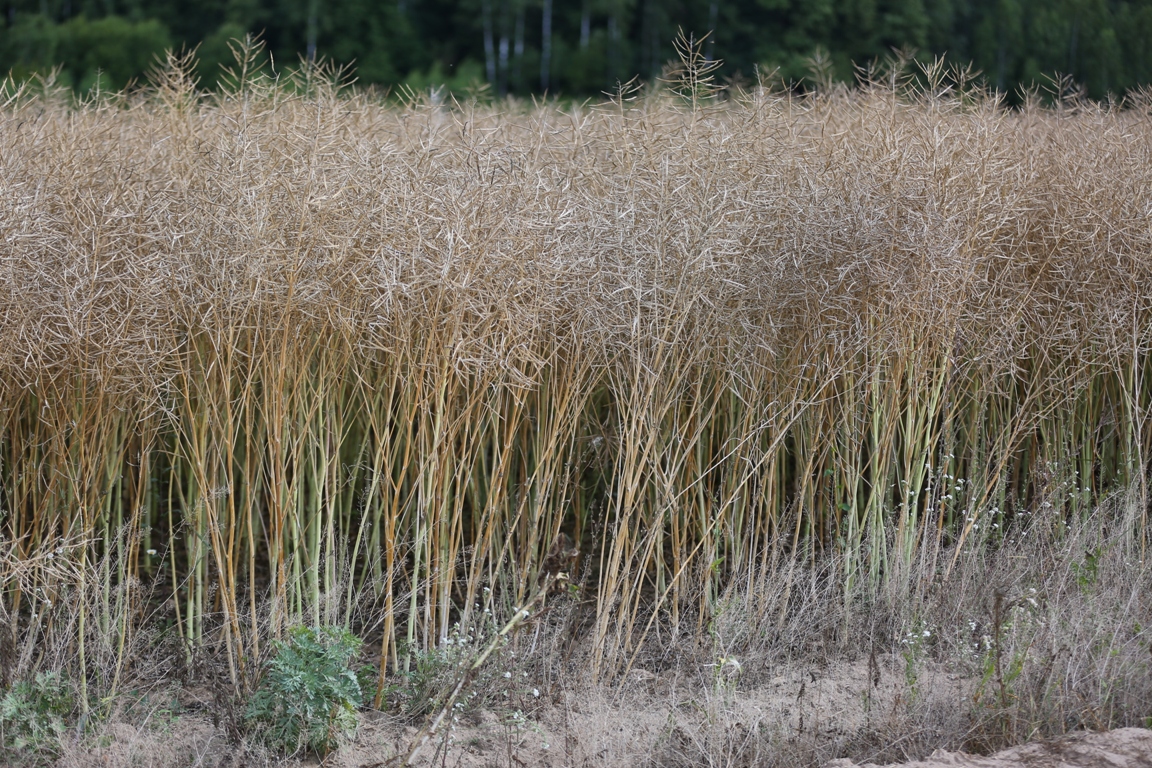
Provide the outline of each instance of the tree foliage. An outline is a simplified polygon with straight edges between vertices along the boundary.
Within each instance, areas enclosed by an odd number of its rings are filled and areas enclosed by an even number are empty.
[[[461,89],[487,83],[495,94],[561,93],[573,96],[596,94],[635,77],[653,81],[674,55],[673,42],[679,29],[707,38],[706,56],[726,62],[720,76],[745,81],[770,72],[792,84],[810,76],[814,56],[838,79],[851,79],[857,68],[902,49],[927,59],[943,56],[956,64],[973,64],[994,88],[1012,95],[1058,74],[1070,77],[1094,98],[1119,94],[1152,81],[1152,0],[580,0],[558,4],[555,0],[97,0],[0,0],[0,69],[22,77],[58,66],[63,80],[77,89],[121,87],[144,74],[165,47],[198,48],[201,81],[211,86],[230,57],[228,41],[248,33],[261,35],[280,66],[291,67],[301,57],[322,57],[353,66],[360,84],[422,87],[437,81]]]

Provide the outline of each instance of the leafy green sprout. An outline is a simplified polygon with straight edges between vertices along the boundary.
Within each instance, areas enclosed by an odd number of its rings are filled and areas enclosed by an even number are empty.
[[[59,751],[61,738],[67,729],[67,722],[75,709],[75,701],[72,690],[65,677],[60,672],[39,672],[30,680],[16,682],[0,698],[0,743],[5,747],[25,753],[55,754]]]
[[[276,642],[274,654],[266,666],[260,685],[248,704],[246,715],[247,724],[269,747],[288,754],[310,749],[324,756],[354,734],[358,723],[357,710],[364,698],[360,677],[351,666],[361,648],[361,641],[343,628],[327,627],[295,627],[286,640]]]

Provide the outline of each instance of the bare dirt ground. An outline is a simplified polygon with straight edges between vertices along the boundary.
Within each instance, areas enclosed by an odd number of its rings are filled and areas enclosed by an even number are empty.
[[[1141,768],[1152,765],[1152,731],[1140,728],[1124,728],[1102,733],[1076,733],[1057,739],[1024,745],[1001,751],[989,756],[979,756],[958,752],[938,751],[925,760],[899,764],[904,768]],[[854,768],[859,765],[845,758],[828,762],[827,768]]]
[[[928,665],[911,686],[899,664],[890,659],[762,671],[756,685],[744,685],[738,676],[717,681],[714,669],[695,680],[664,676],[637,668],[616,689],[571,687],[510,698],[507,706],[462,712],[422,747],[413,764],[446,768],[581,768],[818,766],[829,768],[906,765],[910,768],[1132,768],[1152,765],[1152,730],[1124,728],[1105,733],[1079,733],[1016,747],[986,757],[932,748],[945,735],[964,727],[961,704],[972,695],[972,682]],[[236,766],[322,766],[326,768],[383,768],[400,764],[421,731],[418,724],[377,712],[364,712],[356,739],[322,760],[315,757],[280,759],[228,737],[228,728],[193,710],[174,716],[157,715],[141,725],[111,724],[97,737],[70,744],[58,763],[61,768],[128,768],[230,768]],[[931,755],[919,761],[899,762],[904,756]]]

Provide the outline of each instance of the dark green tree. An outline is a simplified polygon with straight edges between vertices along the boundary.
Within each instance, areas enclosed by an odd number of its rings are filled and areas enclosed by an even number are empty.
[[[651,82],[674,55],[671,42],[680,28],[699,37],[711,31],[704,48],[707,58],[724,60],[721,76],[747,81],[758,71],[777,69],[784,82],[803,83],[818,53],[836,78],[851,79],[856,68],[910,49],[925,61],[942,55],[955,64],[975,64],[991,86],[1010,95],[1060,74],[1070,75],[1090,96],[1101,98],[1152,83],[1152,0],[575,0],[563,4],[552,0],[0,0],[0,66],[20,77],[60,65],[66,80],[81,88],[97,82],[112,88],[143,75],[164,46],[198,48],[200,79],[210,87],[231,57],[229,41],[251,33],[262,36],[279,69],[294,66],[300,57],[323,57],[352,66],[360,84],[427,86],[438,81],[462,87],[478,78],[490,83],[492,94],[527,94],[543,89],[575,97],[598,94],[636,76]]]

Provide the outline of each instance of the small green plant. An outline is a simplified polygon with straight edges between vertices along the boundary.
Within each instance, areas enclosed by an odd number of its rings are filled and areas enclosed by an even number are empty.
[[[973,702],[982,709],[1001,740],[1010,740],[1016,737],[1019,716],[1017,682],[1023,674],[1033,641],[1029,639],[1040,607],[1036,588],[1031,588],[1023,596],[1010,600],[1004,590],[996,589],[993,595],[991,633],[983,642],[985,650],[981,664],[981,677],[973,696]]]
[[[67,721],[75,709],[75,703],[71,689],[63,675],[57,672],[38,672],[33,679],[17,682],[0,699],[0,739],[4,748],[16,750],[26,755],[49,755],[59,752],[60,738],[67,728]]]
[[[410,666],[407,672],[400,670],[392,677],[392,683],[386,690],[386,699],[390,709],[415,720],[423,717],[439,708],[472,654],[475,637],[471,632],[463,633],[457,624],[446,641],[428,651],[403,649],[410,660]]]
[[[901,649],[901,655],[904,661],[904,670],[905,682],[909,695],[909,701],[915,701],[920,695],[919,678],[921,669],[928,650],[928,646],[931,641],[932,633],[925,625],[922,620],[916,620],[900,641]]]
[[[356,709],[363,703],[363,691],[359,677],[350,666],[360,651],[361,640],[345,630],[335,627],[298,627],[291,630],[287,640],[276,642],[274,654],[266,667],[259,687],[249,702],[246,714],[247,725],[269,746],[285,753],[295,753],[304,748],[325,755],[354,733],[357,725]]]
[[[481,610],[477,603],[477,615],[463,626],[458,621],[438,645],[429,650],[403,647],[401,655],[410,660],[408,670],[398,670],[384,694],[389,709],[410,719],[416,720],[440,709],[467,667],[499,631],[490,609]],[[463,711],[483,702],[497,686],[497,671],[485,667],[475,673],[471,684],[454,706],[454,711]]]
[[[1103,552],[1102,548],[1098,546],[1095,548],[1086,550],[1083,562],[1072,562],[1072,568],[1078,585],[1085,594],[1089,594],[1097,582],[1100,559]]]

